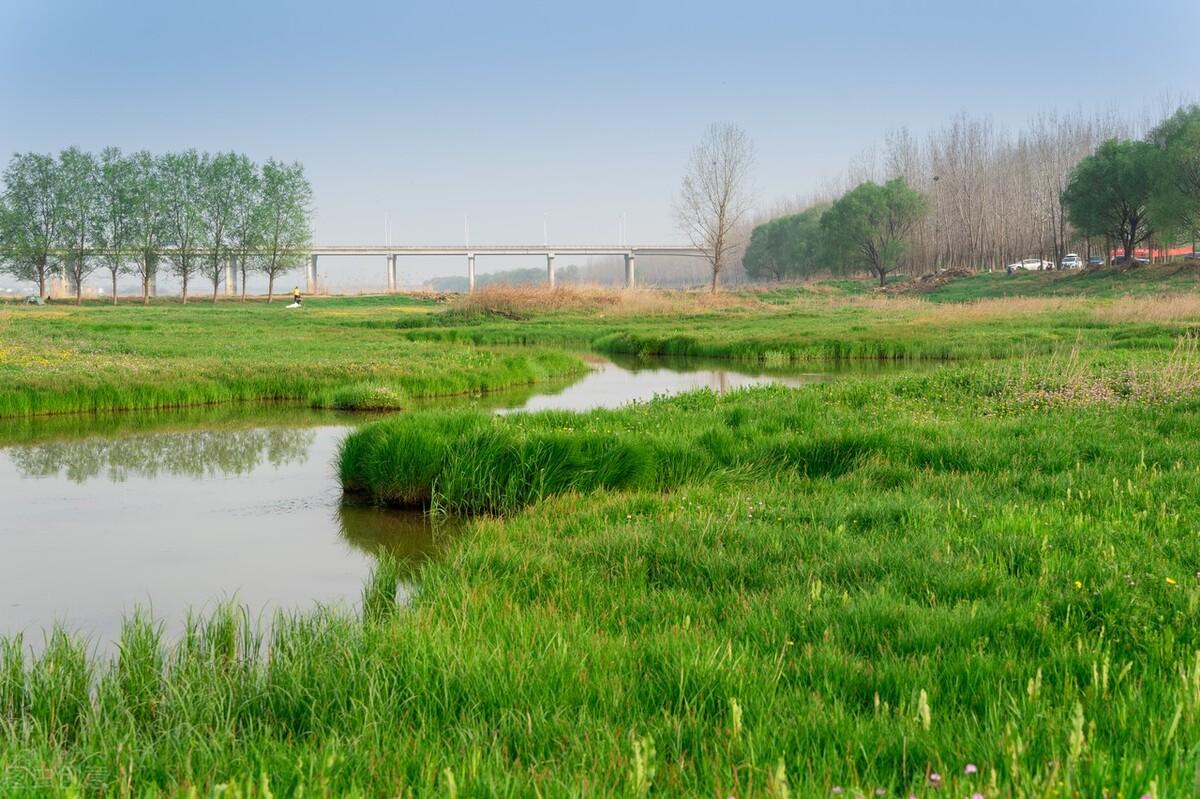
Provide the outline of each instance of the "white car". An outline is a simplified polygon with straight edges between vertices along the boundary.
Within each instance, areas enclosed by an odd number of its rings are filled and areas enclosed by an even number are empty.
[[[1026,258],[1018,262],[1010,264],[1006,267],[1007,272],[1011,274],[1017,271],[1035,271],[1050,270],[1054,268],[1052,262],[1045,261],[1039,258]]]
[[[1061,266],[1062,269],[1076,269],[1084,267],[1084,260],[1076,253],[1069,253],[1062,259]]]

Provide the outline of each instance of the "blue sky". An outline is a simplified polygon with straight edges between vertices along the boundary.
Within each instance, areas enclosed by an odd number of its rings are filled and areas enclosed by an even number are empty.
[[[630,240],[678,241],[670,207],[688,151],[710,121],[733,121],[747,130],[759,148],[755,182],[762,204],[813,190],[895,127],[927,130],[963,110],[1016,128],[1041,110],[1116,110],[1137,114],[1169,95],[1195,97],[1199,88],[1200,3],[1195,0],[1056,2],[764,2],[456,3],[98,2],[0,0],[0,152],[86,147],[231,149],[305,162],[315,188],[319,241],[382,241],[384,214],[391,214],[395,242],[461,242],[464,214],[470,217],[472,241],[541,241],[544,219],[553,241],[614,240],[623,213]],[[455,271],[431,264],[414,268],[425,275]]]

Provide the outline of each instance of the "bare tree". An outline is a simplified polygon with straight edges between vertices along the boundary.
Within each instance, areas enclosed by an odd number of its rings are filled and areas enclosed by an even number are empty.
[[[746,133],[734,125],[717,123],[710,126],[691,154],[675,209],[679,227],[695,246],[704,250],[711,269],[711,291],[716,293],[720,276],[742,244],[740,240],[748,231],[743,223],[750,210],[752,196],[749,186],[749,174],[754,162],[754,147]]]
[[[1048,113],[1035,118],[1021,130],[1010,133],[987,118],[974,118],[961,113],[920,139],[902,129],[889,133],[880,148],[869,148],[851,162],[842,177],[823,186],[811,199],[833,201],[863,181],[885,182],[899,176],[928,199],[929,212],[910,233],[910,246],[897,261],[898,270],[914,275],[946,268],[995,269],[1019,258],[1037,256],[1059,262],[1068,249],[1079,246],[1090,255],[1104,243],[1073,228],[1064,210],[1061,197],[1072,168],[1107,138],[1131,136],[1138,126],[1112,114]]]

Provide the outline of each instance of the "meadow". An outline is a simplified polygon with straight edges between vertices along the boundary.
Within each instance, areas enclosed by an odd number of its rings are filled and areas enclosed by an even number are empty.
[[[410,607],[395,606],[395,581],[404,564],[381,560],[357,614],[334,610],[280,617],[264,641],[238,608],[222,608],[173,643],[144,615],[129,620],[116,658],[99,659],[75,636],[56,631],[36,658],[11,639],[0,648],[0,794],[9,795],[974,797],[1183,797],[1200,789],[1200,363],[1197,297],[1037,298],[938,304],[909,298],[778,296],[703,298],[559,293],[550,308],[514,292],[413,314],[374,310],[358,320],[365,335],[430,347],[551,345],[558,334],[580,347],[624,334],[655,342],[673,329],[732,356],[779,361],[808,358],[839,340],[853,353],[890,341],[909,357],[945,360],[938,368],[855,377],[807,387],[695,393],[608,411],[492,416],[475,411],[418,411],[369,420],[346,438],[338,467],[346,491],[378,502],[471,517],[436,558],[419,565],[420,592]]]
[[[548,349],[460,346],[403,341],[377,325],[432,310],[433,301],[400,298],[322,299],[297,312],[260,302],[178,306],[103,305],[0,308],[0,417],[61,413],[184,407],[246,401],[299,401],[316,407],[350,409],[395,409],[424,397],[492,391],[582,372],[584,368],[578,358]]]

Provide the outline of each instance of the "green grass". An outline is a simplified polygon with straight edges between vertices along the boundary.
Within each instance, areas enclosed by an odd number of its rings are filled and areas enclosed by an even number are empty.
[[[580,372],[577,358],[547,348],[590,349],[615,355],[707,357],[783,365],[815,360],[928,361],[992,359],[1052,353],[1077,344],[1092,350],[1170,350],[1177,336],[1196,325],[1196,320],[1160,314],[1136,325],[1104,315],[1118,299],[1062,299],[1057,306],[1033,307],[855,297],[843,286],[832,300],[803,287],[782,287],[769,291],[737,294],[731,303],[712,305],[701,296],[666,292],[664,305],[636,305],[545,309],[536,291],[528,293],[530,305],[513,312],[400,297],[318,298],[297,312],[261,303],[205,305],[0,307],[0,417],[129,409],[164,408],[243,401],[297,400],[328,408],[382,410],[413,407],[415,398],[490,391]],[[1138,277],[1075,275],[983,275],[959,280],[945,287],[985,297],[984,282],[1008,280],[1014,288],[1034,280],[1064,285],[1077,280],[1141,281],[1139,291],[1150,292],[1149,270]],[[1183,288],[1178,281],[1159,286]]]
[[[578,367],[573,355],[507,347],[532,344],[738,358],[777,367],[811,358],[953,361],[943,367],[854,378],[795,390],[769,387],[719,396],[704,392],[609,411],[492,416],[477,410],[414,412],[368,422],[345,440],[338,466],[345,489],[382,503],[477,514],[415,573],[420,589],[411,607],[396,606],[397,563],[385,559],[364,589],[361,613],[333,609],[276,619],[265,641],[242,610],[224,606],[171,642],[146,615],[130,618],[114,659],[95,656],[78,636],[55,631],[33,656],[17,640],[0,643],[0,795],[427,796],[812,796],[843,795],[1034,797],[1196,796],[1200,763],[1200,373],[1194,304],[1099,298],[958,303],[819,298],[784,289],[724,306],[641,312],[571,308],[503,315],[381,299],[314,302],[300,315],[252,306],[0,310],[0,406],[17,409],[119,406],[117,402],[272,397],[257,372],[279,362],[296,417],[342,418],[296,405],[410,407],[414,396],[542,379]],[[0,441],[53,440],[73,432],[56,419],[46,428],[22,417]],[[139,414],[86,417],[96,429],[150,429],[174,423]],[[214,410],[235,427],[248,422],[231,408]]]
[[[145,618],[128,623],[116,662],[98,661],[71,636],[55,635],[37,659],[5,646],[0,671],[0,795],[154,793],[249,795],[630,796],[825,796],[840,785],[847,795],[1036,797],[1194,795],[1200,756],[1200,551],[1200,412],[1188,346],[1170,360],[1152,352],[1108,352],[1076,359],[959,366],[787,390],[771,387],[719,396],[703,392],[613,411],[505,417],[439,412],[371,423],[347,441],[341,462],[346,482],[383,500],[503,510],[504,516],[477,518],[419,573],[420,592],[411,608],[393,608],[395,564],[385,563],[364,591],[365,617],[330,611],[276,620],[269,642],[259,642],[242,614],[222,608],[171,647]],[[927,787],[932,771],[944,776],[940,790]]]
[[[1090,349],[1172,349],[1177,336],[1196,323],[1162,319],[1136,326],[1106,320],[1100,312],[1106,307],[1105,301],[1064,301],[1061,307],[1036,308],[942,304],[910,299],[857,301],[821,300],[798,296],[790,302],[748,303],[720,309],[648,314],[601,314],[590,311],[534,312],[528,318],[514,319],[477,314],[469,316],[454,311],[405,320],[398,333],[412,341],[489,345],[560,346],[592,349],[614,355],[705,357],[780,364],[814,361],[933,361],[999,359],[1020,355],[1050,354],[1079,343]]]
[[[584,366],[573,356],[545,349],[480,348],[466,343],[453,346],[406,341],[391,328],[403,317],[428,313],[433,304],[390,298],[314,299],[299,311],[262,303],[174,306],[0,307],[0,417],[72,412],[165,408],[247,401],[301,400],[323,408],[368,409],[407,407],[420,397],[491,391],[581,372]]]
[[[1002,297],[1081,297],[1104,298],[1184,292],[1193,292],[1200,289],[1200,270],[1195,263],[1178,262],[1123,270],[1108,267],[1078,271],[1020,272],[1010,275],[1002,271],[977,274],[969,277],[957,278],[923,296],[937,302],[959,302]]]

